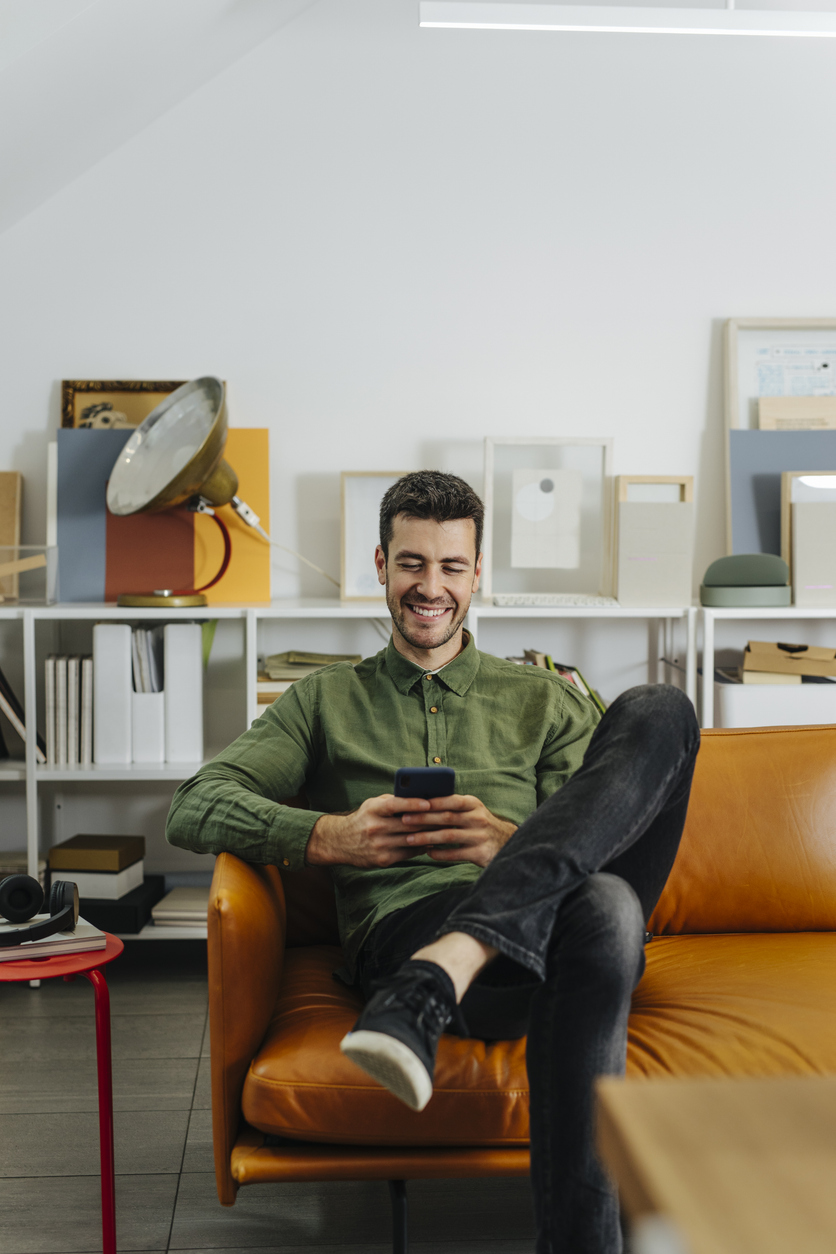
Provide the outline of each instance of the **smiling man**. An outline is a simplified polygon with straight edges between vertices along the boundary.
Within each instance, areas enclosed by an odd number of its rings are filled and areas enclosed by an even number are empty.
[[[341,1048],[361,1068],[418,1111],[430,1100],[437,1043],[446,1029],[486,1040],[527,1036],[533,1185],[540,1254],[616,1254],[621,1245],[616,1199],[594,1152],[594,1077],[624,1071],[630,995],[643,970],[644,928],[673,863],[685,817],[699,735],[692,707],[679,690],[664,686],[634,688],[618,697],[602,719],[573,685],[540,668],[522,667],[476,650],[463,625],[481,571],[482,502],[467,484],[455,476],[425,470],[400,479],[382,499],[376,564],[394,626],[388,648],[355,666],[339,663],[297,682],[233,744],[176,792],[166,830],[170,842],[204,853],[230,850],[246,860],[298,870],[309,864],[331,868],[347,979],[364,991],[366,1008]],[[456,795],[428,800],[396,798],[391,792],[397,768],[448,765],[456,771]],[[303,791],[312,809],[301,811],[282,802]]]

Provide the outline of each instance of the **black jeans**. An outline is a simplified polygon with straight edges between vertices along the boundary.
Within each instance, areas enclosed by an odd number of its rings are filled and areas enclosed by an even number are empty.
[[[631,994],[643,972],[645,927],[674,862],[684,823],[700,735],[693,708],[682,692],[668,685],[633,687],[611,705],[591,739],[581,769],[519,828],[474,884],[431,895],[384,918],[364,944],[358,968],[363,992],[440,934],[462,931],[500,950],[466,994],[461,1006],[472,1037],[507,1040],[527,1034],[532,1170],[538,1254],[619,1254],[621,1237],[616,1196],[596,1155],[594,1140],[594,1079],[624,1073]]]

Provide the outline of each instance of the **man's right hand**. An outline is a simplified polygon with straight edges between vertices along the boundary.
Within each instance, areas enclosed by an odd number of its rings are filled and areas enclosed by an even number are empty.
[[[418,798],[402,798],[387,794],[368,799],[355,811],[347,815],[322,815],[312,829],[305,855],[306,864],[315,866],[348,865],[363,868],[389,867],[425,851],[406,844],[406,838],[416,829],[405,827],[400,818],[403,813],[429,811],[429,801]]]

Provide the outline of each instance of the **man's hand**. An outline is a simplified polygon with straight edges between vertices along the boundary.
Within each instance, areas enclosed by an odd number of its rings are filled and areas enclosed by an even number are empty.
[[[355,811],[347,815],[323,815],[313,827],[304,858],[309,865],[348,865],[364,868],[388,867],[414,856],[419,850],[407,844],[412,838],[412,831],[405,827],[402,817],[409,813],[416,819],[421,811],[429,811],[431,802],[416,798],[400,798],[389,794],[368,799]]]
[[[427,852],[432,859],[441,862],[469,861],[485,868],[516,830],[516,825],[492,814],[477,797],[466,795],[454,795],[446,798],[434,798],[429,803],[429,813],[405,814],[402,820],[403,826],[410,829],[407,841],[415,852]],[[424,830],[429,823],[435,830]]]

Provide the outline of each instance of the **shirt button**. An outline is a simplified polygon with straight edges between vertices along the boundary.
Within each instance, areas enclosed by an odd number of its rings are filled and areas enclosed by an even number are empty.
[[[436,764],[440,764],[441,762],[441,758],[439,757],[434,757],[432,761]]]
[[[431,713],[436,713],[438,712],[438,708],[434,706],[429,708]]]
[[[425,673],[424,678],[426,681],[430,681],[432,679],[432,675],[428,673]]]
[[[282,860],[283,864],[285,867],[289,867],[290,863],[289,859],[286,858]]]

